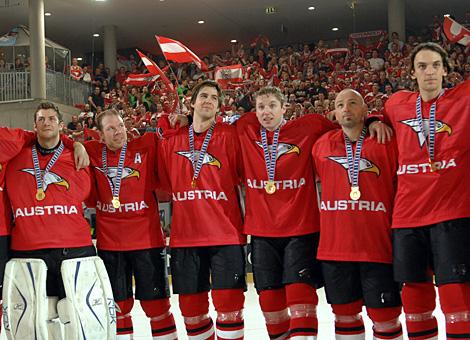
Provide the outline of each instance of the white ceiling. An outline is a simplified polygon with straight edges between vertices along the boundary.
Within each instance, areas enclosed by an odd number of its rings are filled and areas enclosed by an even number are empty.
[[[53,15],[45,18],[47,37],[71,49],[75,57],[92,50],[92,33],[101,33],[101,37],[95,39],[95,51],[102,50],[103,25],[116,25],[118,48],[136,47],[155,53],[160,53],[154,38],[155,33],[179,40],[199,54],[222,51],[230,49],[230,39],[236,39],[246,46],[259,33],[266,34],[274,45],[292,42],[311,42],[322,38],[327,40],[346,37],[353,29],[353,11],[350,7],[351,0],[167,0],[109,0],[102,2],[91,0],[45,0],[45,10]],[[408,29],[415,30],[431,23],[433,15],[453,14],[458,20],[470,7],[467,0],[406,0],[406,23]],[[357,0],[356,11],[356,32],[387,28],[387,0]],[[0,0],[0,34],[6,33],[11,28],[20,24],[28,26],[28,0]],[[277,13],[266,15],[265,9],[269,6],[276,7]],[[340,27],[338,32],[331,32],[331,27]],[[205,20],[205,25],[196,24],[199,19]],[[308,6],[316,6],[314,11],[307,11]],[[281,32],[281,26],[287,27],[287,32]]]

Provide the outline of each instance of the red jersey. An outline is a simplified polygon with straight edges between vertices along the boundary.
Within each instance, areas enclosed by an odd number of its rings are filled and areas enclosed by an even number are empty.
[[[237,122],[237,128],[241,144],[246,182],[246,211],[244,233],[257,236],[276,237],[285,237],[309,234],[319,231],[319,215],[312,163],[311,150],[314,142],[323,134],[337,126],[319,114],[310,114],[288,122],[280,128],[275,178],[276,192],[271,195],[267,194],[264,187],[268,179],[260,133],[261,127],[255,113],[246,113]],[[274,132],[267,131],[268,144],[271,148]]]
[[[359,168],[359,184],[361,195],[360,199],[356,201],[350,199],[351,184],[349,180],[347,159],[344,139],[342,130],[336,130],[323,135],[313,147],[312,152],[316,172],[322,184],[320,210],[320,240],[317,258],[323,260],[374,262],[391,263],[392,259],[391,228],[393,201],[396,182],[397,154],[395,141],[385,144],[379,144],[375,138],[366,137],[363,143]],[[354,152],[356,146],[354,142],[352,146]]]
[[[114,186],[116,182],[117,170],[121,149],[114,151],[106,148],[107,156],[107,175],[102,162],[102,152],[105,145],[96,141],[85,142],[85,146],[90,157],[90,164],[93,170],[96,184],[97,249],[116,251],[125,251],[161,247],[165,245],[159,217],[158,201],[154,193],[156,186],[156,160],[157,136],[150,133],[129,142],[128,141],[119,195],[121,205],[118,209],[113,207],[112,200],[113,196],[109,182]]]
[[[191,181],[194,174],[189,143],[189,130],[187,126],[179,129],[175,134],[159,142],[159,177],[166,188],[172,192],[173,208],[170,243],[170,247],[190,247],[243,244],[247,241],[242,234],[242,221],[238,193],[242,169],[240,148],[235,127],[221,123],[216,123],[197,181],[197,188],[192,188]],[[194,150],[200,151],[207,131],[199,135],[194,133]]]
[[[90,194],[91,186],[91,177],[89,169],[76,171],[73,152],[65,148],[60,156],[46,177],[44,186],[45,196],[44,200],[38,201],[35,197],[37,188],[32,157],[32,147],[25,147],[18,155],[7,164],[6,183],[16,223],[11,232],[11,248],[15,250],[33,250],[51,248],[66,248],[86,246],[92,245],[89,225],[83,216],[82,203]],[[43,155],[38,152],[39,167],[44,170],[53,154]]]
[[[12,219],[12,214],[9,200],[6,192],[5,181],[6,168],[7,162],[17,155],[20,152],[24,145],[31,144],[35,139],[35,134],[21,129],[13,129],[2,127],[0,127],[0,236],[9,235]]]
[[[467,173],[470,166],[470,146],[468,134],[470,130],[470,81],[465,81],[454,88],[447,90],[437,101],[436,117],[435,152],[436,166],[440,169],[436,172],[431,172],[425,140],[420,131],[415,109],[417,92],[401,91],[396,93],[386,102],[385,109],[386,118],[391,122],[396,134],[399,153],[398,164],[398,186],[393,215],[393,227],[397,228],[410,227],[419,227],[459,218],[470,217],[470,178]],[[426,130],[429,125],[429,115],[431,104],[437,100],[422,103],[422,113]]]
[[[76,65],[78,66],[71,65],[70,68],[70,74],[72,78],[76,80],[80,80],[83,76],[83,70],[80,66]]]

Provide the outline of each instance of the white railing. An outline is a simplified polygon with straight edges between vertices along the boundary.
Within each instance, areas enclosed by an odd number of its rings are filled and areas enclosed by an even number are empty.
[[[0,102],[5,102],[21,100],[29,99],[31,98],[30,87],[30,72],[0,72]]]
[[[73,80],[68,76],[64,74],[47,70],[46,73],[46,99],[59,103],[72,106],[78,104],[82,104],[86,102],[88,96],[91,92],[91,86],[86,83]],[[31,76],[29,71],[23,72],[0,72],[0,103],[5,102],[17,101],[31,99]]]

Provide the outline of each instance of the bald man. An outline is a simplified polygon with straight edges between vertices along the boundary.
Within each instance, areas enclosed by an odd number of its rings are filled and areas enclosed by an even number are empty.
[[[337,339],[364,339],[365,335],[363,322],[360,313],[364,304],[367,308],[367,312],[373,323],[374,339],[402,339],[402,329],[398,318],[401,312],[401,304],[399,286],[393,279],[392,260],[391,223],[393,200],[395,189],[397,162],[397,151],[394,139],[386,144],[381,144],[369,136],[364,123],[367,116],[367,107],[362,96],[358,92],[351,89],[345,89],[339,93],[335,101],[335,114],[341,129],[328,132],[317,141],[312,150],[315,169],[322,183],[320,210],[320,238],[317,258],[321,260],[327,298],[335,314],[335,330]]]

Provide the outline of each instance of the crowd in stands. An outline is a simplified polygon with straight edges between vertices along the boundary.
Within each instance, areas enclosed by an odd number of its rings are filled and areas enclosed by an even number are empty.
[[[401,40],[397,33],[393,33],[391,39],[380,44],[365,46],[349,44],[347,50],[336,41],[328,45],[321,40],[316,42],[275,48],[266,44],[249,48],[234,45],[232,51],[205,57],[204,61],[209,68],[209,72],[202,72],[193,64],[173,64],[167,73],[174,84],[178,81],[176,92],[169,90],[161,81],[144,86],[133,86],[125,83],[129,74],[141,74],[147,71],[138,56],[131,55],[112,75],[102,62],[92,71],[88,65],[79,66],[75,58],[72,63],[71,74],[76,80],[88,82],[92,85],[93,91],[82,106],[80,115],[74,117],[67,127],[69,135],[80,141],[97,137],[94,120],[96,113],[111,107],[118,109],[122,114],[131,139],[147,131],[156,131],[157,121],[162,114],[169,114],[178,95],[181,105],[178,110],[184,114],[190,111],[189,102],[192,88],[203,79],[213,78],[216,67],[240,64],[244,67],[244,80],[226,88],[224,101],[220,111],[221,116],[241,115],[253,110],[253,93],[262,87],[270,84],[280,87],[288,99],[285,119],[295,119],[306,114],[321,114],[333,120],[334,99],[337,93],[345,88],[354,88],[362,94],[371,112],[380,113],[387,99],[398,90],[413,89],[414,85],[409,72],[409,55],[414,46],[423,41],[432,40],[438,42],[448,51],[454,70],[448,74],[446,87],[452,87],[465,80],[470,78],[470,48],[456,44],[449,43],[441,33],[437,32],[441,23],[431,25],[428,36],[409,35],[405,41]],[[162,69],[168,64],[156,56],[152,57]]]

